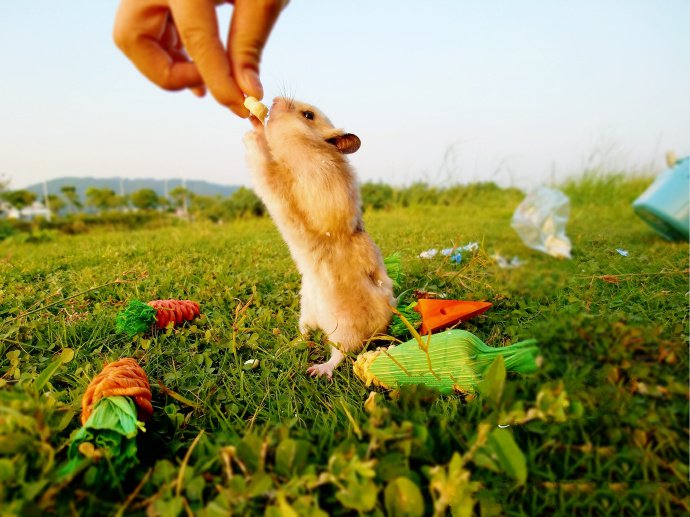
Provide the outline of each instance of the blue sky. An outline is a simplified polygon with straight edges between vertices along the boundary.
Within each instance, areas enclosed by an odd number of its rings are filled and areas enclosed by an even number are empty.
[[[347,1],[292,0],[280,19],[265,51],[261,74],[267,98],[286,92],[320,107],[334,123],[359,135],[364,145],[352,158],[361,181],[378,180],[399,185],[421,180],[437,183],[486,180],[523,187],[579,174],[588,164],[637,171],[662,169],[664,153],[671,148],[680,156],[690,153],[690,0],[562,1]],[[208,97],[201,101],[187,92],[167,93],[147,82],[112,44],[111,31],[117,1],[74,0],[70,2],[1,2],[0,7],[0,43],[4,51],[0,88],[0,174],[10,178],[12,189],[59,176],[194,178],[226,184],[250,185],[241,138],[250,126]],[[224,34],[231,7],[219,9]]]

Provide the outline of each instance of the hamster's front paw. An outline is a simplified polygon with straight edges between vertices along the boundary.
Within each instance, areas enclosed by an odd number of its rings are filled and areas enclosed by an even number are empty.
[[[256,149],[260,145],[259,140],[260,136],[253,131],[250,131],[245,134],[243,138],[243,142],[246,148],[250,151]]]
[[[320,364],[314,365],[307,369],[307,373],[313,377],[327,376],[329,380],[332,380],[333,371],[336,366],[328,362]]]
[[[263,131],[254,130],[246,133],[243,139],[244,144],[247,150],[247,155],[255,159],[261,159],[264,161],[270,158],[270,153],[268,147]]]

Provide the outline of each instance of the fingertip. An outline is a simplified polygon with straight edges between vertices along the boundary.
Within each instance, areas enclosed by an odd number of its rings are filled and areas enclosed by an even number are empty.
[[[197,97],[200,98],[206,97],[205,96],[207,92],[205,87],[203,86],[198,86],[196,87],[192,87],[188,89]]]
[[[224,85],[206,83],[206,87],[210,93],[218,103],[229,109],[234,113],[242,118],[246,118],[250,115],[248,109],[243,105],[245,97],[242,93],[238,85],[231,78],[232,86],[231,88],[225,88]]]
[[[241,118],[247,119],[251,114],[250,114],[249,110],[248,110],[242,105],[239,106],[234,104],[228,104],[230,105],[226,105],[233,113]]]
[[[263,87],[260,80],[258,72],[254,69],[250,68],[244,68],[240,73],[237,79],[240,87],[246,95],[254,97],[258,100],[262,99],[264,94]]]

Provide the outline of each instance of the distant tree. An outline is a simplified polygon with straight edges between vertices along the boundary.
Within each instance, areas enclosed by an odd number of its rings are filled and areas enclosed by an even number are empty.
[[[60,189],[67,202],[70,212],[74,213],[76,210],[80,210],[83,206],[79,198],[79,195],[75,186],[64,186]]]
[[[115,208],[126,209],[131,207],[131,195],[126,194],[124,195],[116,195],[112,202],[112,207]]]
[[[392,207],[394,199],[394,191],[391,186],[381,183],[376,183],[368,182],[361,185],[360,189],[362,205],[365,210],[372,209],[376,210],[383,209],[388,209]]]
[[[88,187],[85,193],[87,206],[91,206],[99,211],[107,210],[121,205],[123,201],[122,196],[117,196],[112,189],[104,188]]]
[[[241,187],[230,196],[229,201],[230,207],[232,212],[235,217],[258,216],[263,216],[266,211],[265,207],[259,197],[250,189],[245,187]]]
[[[55,215],[58,215],[60,211],[64,208],[66,204],[64,200],[59,196],[55,194],[48,194],[47,199],[47,203],[45,196],[42,200],[43,204],[50,209],[51,213]]]
[[[159,198],[157,194],[153,189],[147,188],[143,188],[132,193],[130,196],[131,201],[134,206],[140,209],[146,210],[147,209],[153,209],[160,205]]]
[[[190,197],[190,201],[189,212],[195,217],[199,218],[199,217],[208,219],[214,222],[217,222],[229,217],[228,211],[223,204],[223,199],[219,196],[212,196],[193,194]]]
[[[178,186],[174,188],[169,192],[170,199],[171,197],[174,202],[175,208],[183,208],[185,201],[189,199],[190,193],[184,186]]]
[[[171,203],[169,199],[162,196],[158,197],[158,204],[161,208],[165,210],[169,210],[171,206]]]
[[[125,194],[126,195],[122,195],[114,194],[109,200],[109,209],[125,209],[130,207],[130,196]]]
[[[4,192],[2,196],[6,201],[17,209],[21,210],[27,206],[31,205],[37,198],[36,194],[32,192],[25,190],[17,190],[15,191],[10,191]]]
[[[439,189],[422,182],[416,182],[400,190],[399,195],[400,203],[405,207],[419,205],[431,205],[438,204],[439,200]]]

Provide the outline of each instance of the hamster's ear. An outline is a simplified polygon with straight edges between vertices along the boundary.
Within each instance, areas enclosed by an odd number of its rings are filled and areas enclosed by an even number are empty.
[[[338,150],[338,151],[344,154],[351,154],[357,151],[361,145],[361,141],[356,135],[349,133],[334,136],[325,140],[334,145]]]

